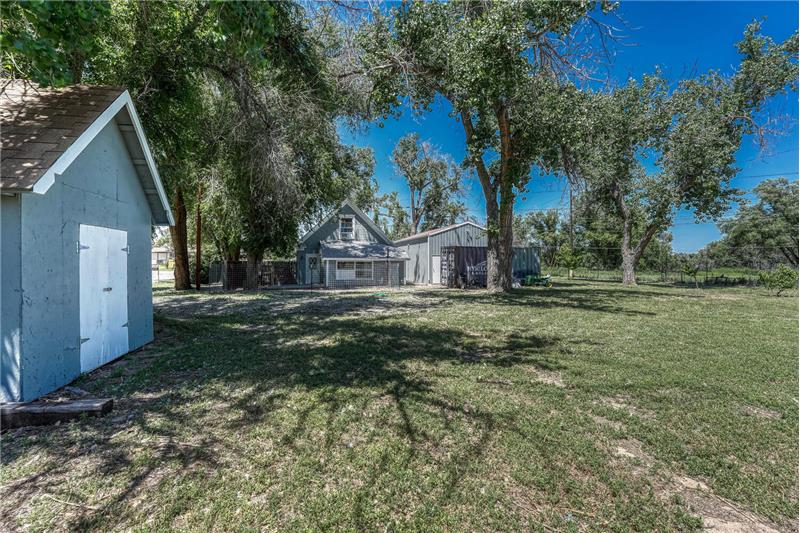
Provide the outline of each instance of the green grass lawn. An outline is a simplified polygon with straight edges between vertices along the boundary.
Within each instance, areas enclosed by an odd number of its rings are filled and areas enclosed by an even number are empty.
[[[2,530],[131,529],[251,529],[639,531],[735,527],[763,531],[796,531],[798,467],[798,298],[772,297],[757,288],[697,289],[656,286],[625,288],[617,284],[558,280],[553,289],[533,288],[495,297],[479,291],[287,292],[178,294],[158,288],[155,343],[79,380],[76,385],[97,396],[115,398],[115,409],[108,417],[3,433],[0,520]]]

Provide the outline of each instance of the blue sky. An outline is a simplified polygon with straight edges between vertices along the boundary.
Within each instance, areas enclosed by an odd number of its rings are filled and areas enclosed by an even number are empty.
[[[618,82],[650,72],[658,65],[672,81],[712,69],[731,73],[739,59],[735,46],[747,24],[754,19],[766,18],[761,31],[777,41],[783,40],[798,28],[798,6],[796,2],[623,2],[616,13],[625,23],[622,42],[615,47],[616,54],[611,69],[611,77]],[[382,192],[398,191],[402,201],[407,202],[408,192],[403,178],[395,173],[390,158],[393,147],[404,134],[414,131],[459,162],[465,157],[463,128],[448,114],[449,106],[440,102],[428,113],[418,117],[405,109],[399,118],[385,121],[382,125],[374,124],[359,132],[342,131],[343,142],[372,147],[376,158],[376,177]],[[772,139],[768,150],[762,153],[750,138],[745,140],[736,158],[740,171],[733,185],[749,191],[761,181],[779,174],[796,181],[798,175],[798,95],[794,93],[771,102],[772,110],[787,117],[785,134]],[[536,209],[563,207],[568,203],[563,182],[551,176],[540,176],[535,173],[529,185],[530,192],[518,198],[514,208],[518,212]],[[695,224],[691,213],[679,213],[671,230],[675,251],[695,251],[720,236],[715,223]],[[470,213],[482,222],[485,218],[485,206],[479,184],[473,179],[466,183],[465,201]]]

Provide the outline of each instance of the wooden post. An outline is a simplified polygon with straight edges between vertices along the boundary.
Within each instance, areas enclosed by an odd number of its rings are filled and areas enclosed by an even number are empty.
[[[195,288],[199,291],[201,287],[201,240],[202,242],[201,233],[201,208],[202,188],[202,184],[199,184],[197,193],[196,214],[196,242],[195,265]]]

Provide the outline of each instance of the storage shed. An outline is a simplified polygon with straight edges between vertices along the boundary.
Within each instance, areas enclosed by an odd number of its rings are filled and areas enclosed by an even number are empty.
[[[395,246],[406,251],[409,257],[405,272],[407,283],[422,284],[447,284],[442,275],[442,257],[445,252],[455,247],[482,252],[469,254],[473,258],[482,257],[481,261],[485,261],[487,242],[486,229],[472,222],[464,222],[458,224],[430,230],[395,241]],[[540,272],[538,247],[513,246],[512,269],[516,277]]]
[[[128,91],[119,88],[76,86],[52,91],[17,81],[6,83],[0,99],[2,149],[0,164],[0,401],[30,401],[72,381],[77,377],[153,340],[151,261],[151,226],[174,223],[159,175]]]

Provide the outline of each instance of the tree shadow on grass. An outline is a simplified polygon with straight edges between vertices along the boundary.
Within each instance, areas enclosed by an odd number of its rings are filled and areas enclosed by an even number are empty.
[[[341,413],[352,403],[364,411],[379,397],[394,414],[385,430],[404,443],[410,462],[419,451],[440,445],[418,419],[435,418],[440,431],[453,432],[466,425],[474,428],[474,439],[459,444],[458,452],[436,464],[446,473],[447,482],[438,497],[442,502],[450,498],[471,466],[481,460],[497,427],[513,427],[515,420],[490,410],[462,404],[463,398],[445,394],[437,386],[428,369],[465,365],[486,368],[528,364],[548,370],[564,368],[548,354],[564,339],[532,333],[517,334],[485,340],[445,326],[397,320],[400,315],[427,312],[434,300],[445,306],[453,302],[436,290],[405,301],[363,296],[345,297],[346,302],[336,305],[312,299],[305,309],[215,315],[215,309],[193,311],[191,320],[181,313],[157,318],[163,338],[144,351],[126,356],[122,373],[104,367],[83,380],[81,386],[97,396],[112,396],[118,401],[113,414],[105,418],[83,420],[66,426],[27,429],[5,438],[2,465],[9,466],[35,452],[49,457],[48,472],[38,471],[7,482],[0,517],[4,523],[14,523],[16,512],[44,493],[71,504],[61,524],[70,529],[103,529],[132,525],[149,506],[140,501],[200,476],[203,480],[249,456],[248,440],[254,430],[268,432],[290,461],[303,456],[310,442],[319,442],[329,454],[356,423]],[[82,479],[89,481],[95,472],[123,482],[102,495],[73,490]],[[378,462],[359,493],[352,519],[366,526],[363,504],[369,500],[370,480],[378,480],[386,466]],[[178,516],[192,502],[177,502],[168,510],[157,511],[168,528],[170,516]],[[514,293],[506,300],[491,297],[494,304],[527,305]],[[291,407],[299,395],[307,401],[303,406]],[[289,421],[276,416],[288,410],[292,409]],[[321,440],[315,425],[324,417]],[[161,358],[147,355],[163,349]]]

